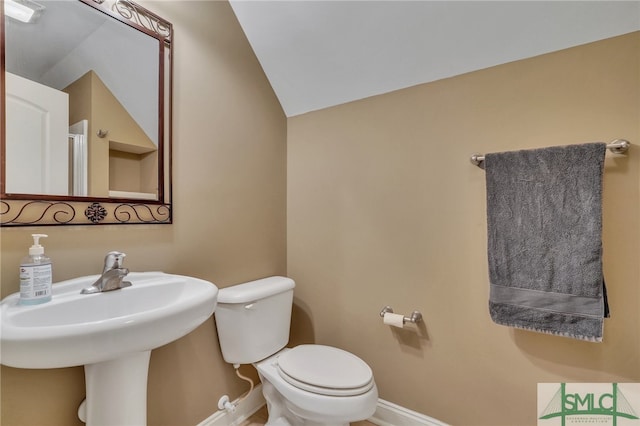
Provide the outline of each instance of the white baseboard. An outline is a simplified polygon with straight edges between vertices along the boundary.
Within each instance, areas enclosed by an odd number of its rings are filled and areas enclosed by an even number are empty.
[[[379,399],[377,405],[376,411],[372,417],[368,419],[368,421],[380,426],[448,426],[447,424],[425,415],[408,409],[382,399]]]
[[[258,384],[247,398],[238,403],[238,399],[231,402],[237,404],[235,412],[230,413],[225,410],[219,411],[216,412],[202,422],[197,425],[200,426],[235,426],[240,424],[247,419],[263,406],[267,403],[266,402],[262,393],[262,385]]]
[[[372,417],[367,420],[379,426],[448,426],[447,424],[440,421],[384,400],[379,399],[377,403],[376,411]],[[235,426],[240,424],[247,419],[258,410],[266,403],[262,393],[262,385],[258,384],[247,398],[238,403],[238,398],[232,402],[237,405],[235,412],[231,413],[224,410],[216,412],[196,426]]]

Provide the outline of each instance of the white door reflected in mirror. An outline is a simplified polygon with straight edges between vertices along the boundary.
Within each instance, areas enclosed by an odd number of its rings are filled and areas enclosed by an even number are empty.
[[[68,94],[10,73],[5,72],[6,90],[6,121],[12,125],[6,127],[6,139],[11,142],[6,145],[6,192],[11,193],[58,195],[67,195],[69,191],[69,172],[68,131]]]

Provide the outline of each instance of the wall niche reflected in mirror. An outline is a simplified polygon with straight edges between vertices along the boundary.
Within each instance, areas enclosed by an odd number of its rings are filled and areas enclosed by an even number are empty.
[[[2,97],[4,117],[2,132],[2,164],[0,204],[0,226],[98,224],[171,223],[171,24],[151,12],[128,0],[47,0],[40,3],[30,0],[5,0],[2,18]]]

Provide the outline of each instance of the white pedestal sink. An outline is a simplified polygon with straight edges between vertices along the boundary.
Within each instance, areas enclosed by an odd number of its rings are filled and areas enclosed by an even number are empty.
[[[148,367],[151,350],[171,342],[187,334],[211,317],[216,305],[218,288],[210,282],[190,277],[153,272],[128,274],[126,278],[133,286],[108,292],[92,294],[80,294],[80,290],[91,285],[99,275],[74,279],[53,284],[53,301],[41,305],[27,306],[18,305],[19,294],[10,295],[1,301],[0,364],[18,368],[58,368],[84,365],[86,382],[86,422],[88,426],[138,426],[146,424],[146,399]]]

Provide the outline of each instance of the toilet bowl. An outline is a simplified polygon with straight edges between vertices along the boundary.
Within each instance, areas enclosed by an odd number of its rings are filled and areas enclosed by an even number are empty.
[[[274,416],[274,420],[283,416],[293,425],[310,425],[314,424],[347,425],[351,422],[366,419],[374,414],[378,397],[377,389],[370,369],[366,363],[352,354],[334,347],[319,345],[303,345],[290,349],[285,349],[273,356],[255,364],[264,387],[274,387],[266,392],[272,393],[267,400],[274,398],[285,405],[288,410],[282,410],[279,416]],[[270,407],[269,421],[271,417],[274,407]],[[326,362],[328,354],[331,362]]]
[[[221,348],[225,361],[234,364],[252,363],[258,371],[269,414],[267,425],[315,426],[320,425],[340,426],[368,418],[375,413],[378,394],[371,369],[363,360],[347,351],[330,346],[310,344],[284,348],[288,340],[294,284],[293,280],[285,277],[271,277],[220,289],[215,317]]]

